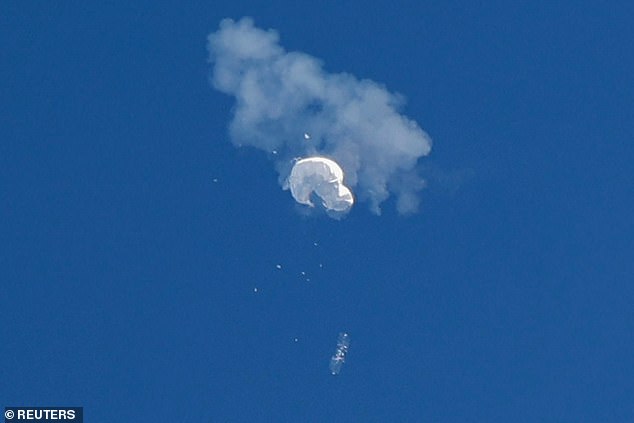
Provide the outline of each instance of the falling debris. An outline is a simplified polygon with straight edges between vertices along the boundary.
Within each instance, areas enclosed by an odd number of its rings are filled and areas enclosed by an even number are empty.
[[[288,179],[288,183],[292,195],[298,203],[314,207],[310,197],[314,194],[321,199],[323,207],[327,210],[337,212],[347,212],[352,207],[354,200],[351,191],[343,184],[344,174],[342,169],[336,162],[324,157],[311,157],[297,161],[294,165]]]
[[[282,269],[282,265],[281,264],[277,264],[276,267],[278,269]]]
[[[311,138],[310,134],[306,133],[304,133],[304,139],[306,140],[310,140]]]
[[[319,244],[316,242],[313,243],[314,246],[318,246]]]
[[[213,178],[212,182],[213,181],[215,183],[219,182],[218,181],[218,178]]]
[[[294,342],[297,343],[298,342],[298,338],[294,338]]]
[[[258,288],[256,286],[254,289],[255,294],[256,293],[258,292]]]
[[[349,335],[343,332],[339,334],[337,344],[337,348],[334,355],[331,358],[329,367],[332,375],[338,375],[342,366],[345,361],[349,346]]]

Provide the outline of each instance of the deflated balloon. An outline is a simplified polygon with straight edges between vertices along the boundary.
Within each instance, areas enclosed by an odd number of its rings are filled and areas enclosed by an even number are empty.
[[[322,157],[310,157],[297,161],[294,165],[291,171],[288,181],[292,196],[298,203],[308,205],[312,207],[315,205],[311,202],[311,196],[313,193],[322,200],[322,205],[328,210],[343,212],[347,211],[352,207],[354,200],[351,191],[343,184],[344,174],[342,169],[337,163],[330,159]]]

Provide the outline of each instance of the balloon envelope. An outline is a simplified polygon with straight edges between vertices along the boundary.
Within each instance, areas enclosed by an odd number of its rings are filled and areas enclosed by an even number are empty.
[[[343,184],[344,174],[340,166],[332,160],[324,157],[309,157],[296,162],[291,171],[288,181],[292,196],[298,203],[313,206],[311,199],[313,193],[322,200],[322,205],[328,210],[342,212],[347,211],[352,207],[354,200],[351,191]]]

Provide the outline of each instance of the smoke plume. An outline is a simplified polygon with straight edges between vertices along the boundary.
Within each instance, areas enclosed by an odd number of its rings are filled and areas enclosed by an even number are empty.
[[[234,113],[229,130],[232,142],[238,146],[252,146],[268,152],[275,161],[283,188],[288,188],[287,180],[295,158],[318,156],[330,158],[343,169],[347,186],[351,188],[357,200],[368,203],[372,211],[379,214],[381,203],[394,194],[398,211],[403,214],[415,212],[419,201],[418,193],[425,183],[416,173],[417,160],[430,153],[431,140],[416,122],[399,113],[403,98],[387,91],[385,87],[370,80],[360,80],[347,73],[328,73],[323,69],[321,61],[305,53],[285,51],[279,44],[279,37],[276,31],[258,29],[250,18],[244,18],[236,22],[230,19],[223,19],[218,30],[208,36],[208,46],[213,67],[213,86],[220,91],[236,98]]]

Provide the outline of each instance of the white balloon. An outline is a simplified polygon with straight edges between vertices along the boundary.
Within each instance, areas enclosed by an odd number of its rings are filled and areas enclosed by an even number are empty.
[[[340,212],[348,211],[352,207],[354,200],[350,189],[343,184],[344,174],[340,166],[332,160],[324,157],[316,157],[304,158],[296,162],[291,171],[288,181],[292,196],[299,203],[314,207],[310,198],[313,193],[322,200],[322,204],[325,209]]]

